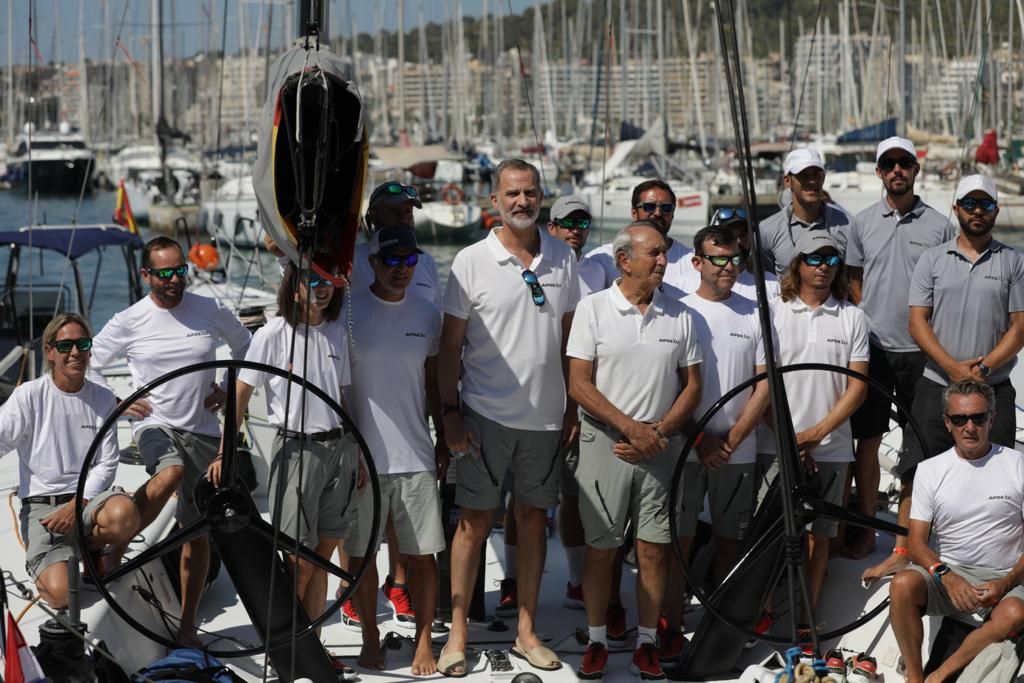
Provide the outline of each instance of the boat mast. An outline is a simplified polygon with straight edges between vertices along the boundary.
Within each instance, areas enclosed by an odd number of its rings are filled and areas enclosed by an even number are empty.
[[[8,0],[7,7],[7,91],[6,110],[7,132],[7,144],[9,148],[12,144],[17,126],[15,121],[14,112],[14,77],[13,54],[13,8],[14,0]]]
[[[164,138],[159,134],[164,119],[162,72],[163,55],[162,32],[162,0],[151,0],[151,41],[152,47],[151,70],[152,94],[152,116],[156,141],[160,151],[160,160],[163,179],[163,196],[170,196],[170,174],[166,164],[167,151]]]
[[[85,40],[84,0],[79,0],[78,14],[79,32],[79,88],[80,92],[79,113],[79,127],[84,139],[91,143],[90,115],[88,101],[88,87]]]
[[[407,134],[406,117],[405,82],[404,76],[405,64],[405,4],[404,0],[398,0],[398,66],[397,81],[399,118],[398,123],[399,134]]]

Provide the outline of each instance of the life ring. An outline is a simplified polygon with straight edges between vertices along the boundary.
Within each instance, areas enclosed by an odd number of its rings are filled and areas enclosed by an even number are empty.
[[[453,183],[446,184],[441,190],[440,195],[443,202],[449,205],[458,205],[464,203],[465,194],[461,187]]]
[[[502,221],[500,216],[492,210],[486,210],[482,212],[481,224],[484,230],[490,230],[502,224]]]

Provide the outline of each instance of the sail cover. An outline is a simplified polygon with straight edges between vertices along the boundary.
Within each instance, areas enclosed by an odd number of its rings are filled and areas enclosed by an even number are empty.
[[[368,160],[368,136],[362,99],[353,81],[352,70],[347,62],[323,49],[317,51],[296,47],[287,51],[275,60],[268,73],[271,88],[262,113],[258,134],[258,154],[253,176],[253,185],[265,229],[293,263],[300,263],[300,236],[309,235],[303,240],[306,264],[312,253],[327,254],[345,277],[350,273]],[[320,270],[326,260],[319,254],[313,269]]]

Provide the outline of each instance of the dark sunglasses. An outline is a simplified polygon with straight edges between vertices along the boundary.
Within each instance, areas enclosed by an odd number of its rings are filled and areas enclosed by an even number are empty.
[[[582,231],[589,230],[592,225],[592,218],[564,218],[553,221],[557,226],[567,230],[574,230],[574,229]]]
[[[334,283],[330,280],[322,277],[318,274],[314,272],[308,274],[307,284],[310,289],[315,289],[321,286],[333,287]]]
[[[183,279],[188,275],[189,266],[185,264],[175,267],[152,269],[154,268],[143,268],[144,271],[151,275],[156,275],[160,280],[167,281],[172,280],[175,275]]]
[[[77,347],[80,352],[86,352],[91,349],[93,342],[92,338],[87,337],[76,339],[67,339],[57,340],[49,344],[50,347],[56,349],[59,353],[66,354],[71,352],[72,348]]]
[[[802,254],[803,263],[812,267],[818,267],[824,264],[829,267],[838,267],[842,262],[842,258],[838,255],[825,255],[813,253],[811,254]]]
[[[990,199],[978,199],[967,197],[957,201],[957,203],[960,207],[969,212],[973,212],[979,205],[985,213],[992,212],[997,206],[997,201]]]
[[[724,208],[720,208],[715,213],[710,224],[714,226],[726,221],[736,218],[743,220],[747,218],[748,214],[744,209]]]
[[[411,253],[404,256],[392,255],[394,256],[378,256],[382,264],[390,268],[394,268],[403,265],[410,267],[415,266],[418,262],[418,254],[414,253]]]
[[[644,202],[635,205],[634,208],[640,210],[642,209],[645,213],[651,214],[660,208],[661,214],[670,214],[674,212],[675,204],[668,202],[664,203],[648,202]]]
[[[744,254],[722,255],[716,255],[710,256],[703,254],[699,254],[700,257],[705,259],[718,268],[725,268],[730,262],[733,266],[738,267],[744,262],[746,258]]]
[[[882,170],[887,172],[893,170],[897,164],[904,170],[909,170],[913,168],[917,165],[917,160],[913,157],[908,155],[894,159],[892,158],[884,158],[878,161],[877,166]]]
[[[523,271],[522,278],[527,285],[531,293],[533,301],[537,306],[543,306],[546,300],[545,295],[536,274],[531,270],[528,269]]]
[[[977,426],[982,426],[987,422],[992,414],[988,411],[974,414],[946,414],[945,417],[949,419],[954,426],[961,427],[965,426],[969,420]]]
[[[409,197],[413,199],[418,198],[418,191],[413,187],[397,182],[391,182],[382,186],[375,192],[371,198],[371,203],[376,199],[383,195],[395,196],[404,193]]]

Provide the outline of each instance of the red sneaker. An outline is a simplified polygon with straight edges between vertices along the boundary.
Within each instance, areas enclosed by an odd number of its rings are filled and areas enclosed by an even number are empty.
[[[584,609],[583,594],[581,585],[574,585],[570,582],[567,582],[566,593],[563,602],[563,606],[572,609]]]
[[[393,612],[393,620],[400,627],[415,629],[415,622],[416,618],[406,586],[393,583],[389,576],[380,589]]]
[[[686,638],[679,629],[671,629],[659,634],[659,642],[658,657],[663,667],[674,667],[676,664],[681,653],[688,642]]]
[[[825,661],[825,665],[829,675],[831,677],[838,681],[845,681],[846,677],[846,663],[844,659],[843,654],[839,649],[832,649],[826,654]]]
[[[609,605],[606,612],[606,631],[608,640],[620,643],[625,641],[627,632],[625,615],[626,611],[620,603],[619,605]]]
[[[495,610],[495,615],[503,617],[516,617],[518,613],[517,583],[515,578],[501,579],[500,586],[500,597],[499,602]]]
[[[361,632],[362,630],[360,619],[350,599],[343,604],[342,611],[342,622],[344,626],[350,630],[357,632]]]
[[[797,636],[797,645],[802,651],[804,656],[816,659],[818,656],[814,646],[811,628],[808,624],[798,624],[796,632]]]
[[[644,681],[653,680],[665,680],[666,676],[659,661],[658,651],[654,644],[648,642],[644,642],[636,648],[629,668],[632,673],[639,676],[640,680]]]
[[[761,616],[752,629],[760,635],[767,634],[775,622],[775,615],[773,611],[767,608],[762,610]],[[745,644],[745,649],[750,649],[757,645],[759,639],[751,637]]]
[[[595,642],[590,642],[584,653],[581,663],[576,672],[578,680],[599,680],[603,678],[607,664],[608,658],[608,653],[607,649],[603,644]]]
[[[874,657],[861,653],[851,658],[848,662],[848,672],[846,677],[847,683],[871,683],[877,679],[877,663]]]

